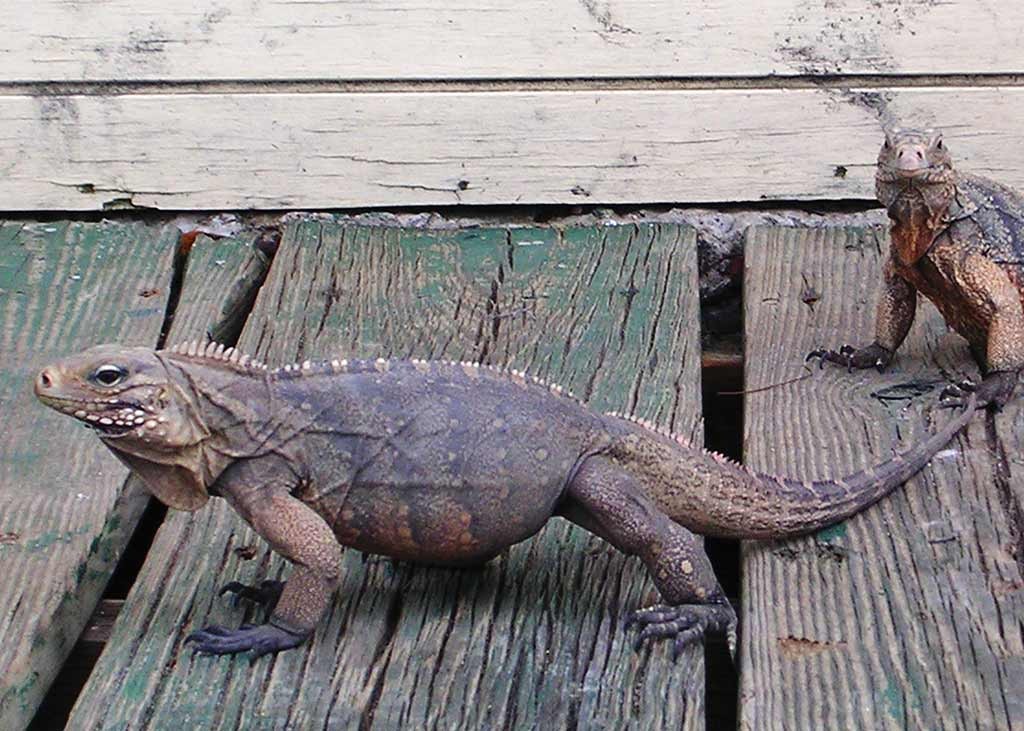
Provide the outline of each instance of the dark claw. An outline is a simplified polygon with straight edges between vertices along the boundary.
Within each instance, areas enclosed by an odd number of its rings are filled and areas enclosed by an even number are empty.
[[[719,603],[678,605],[658,605],[633,612],[627,617],[624,628],[628,629],[635,625],[640,625],[641,629],[634,643],[634,648],[640,651],[645,641],[652,639],[673,638],[672,656],[674,661],[687,645],[701,638],[708,632],[725,633],[731,653],[735,659],[737,618],[731,606],[723,600]]]
[[[875,368],[882,373],[893,355],[885,348],[876,344],[872,344],[861,348],[857,348],[849,344],[843,344],[838,351],[822,348],[813,351],[805,358],[805,362],[815,358],[819,358],[819,368],[823,368],[826,362],[831,362],[844,367],[851,373],[854,369]]]
[[[272,613],[276,606],[284,587],[284,582],[271,580],[264,580],[257,586],[246,585],[236,581],[232,581],[224,585],[219,591],[219,595],[233,594],[232,602],[235,607],[239,606],[241,600],[251,601],[261,606],[267,611],[268,615]]]
[[[977,391],[978,387],[974,382],[966,379],[956,383],[950,384],[944,388],[940,394],[940,406],[944,408],[962,408],[966,406],[968,395]]]
[[[302,643],[308,635],[291,631],[271,624],[265,624],[257,626],[245,625],[235,631],[215,624],[192,633],[185,638],[185,644],[194,643],[193,653],[220,655],[251,651],[252,660],[272,652],[277,652],[294,647]]]
[[[940,407],[967,407],[968,397],[971,393],[975,395],[977,408],[992,408],[998,411],[1012,398],[1018,377],[1016,371],[996,371],[988,373],[979,384],[967,380],[947,386],[940,395]]]

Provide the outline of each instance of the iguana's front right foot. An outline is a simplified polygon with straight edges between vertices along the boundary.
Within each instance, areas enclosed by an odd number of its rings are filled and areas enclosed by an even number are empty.
[[[940,394],[940,402],[943,407],[966,407],[970,394],[974,394],[978,409],[991,408],[999,412],[1009,401],[1012,397],[1018,378],[1016,371],[994,371],[987,374],[979,385],[969,380],[947,386]]]
[[[723,633],[726,637],[730,653],[735,660],[737,641],[737,615],[727,600],[720,603],[705,604],[657,605],[634,611],[627,617],[624,629],[628,630],[635,624],[642,628],[634,643],[635,649],[639,650],[646,639],[653,638],[674,638],[672,656],[675,661],[688,643],[697,641],[709,632]]]
[[[257,586],[247,585],[236,581],[232,581],[224,585],[217,595],[233,594],[232,601],[236,607],[242,599],[258,604],[266,610],[268,617],[274,611],[285,585],[283,581],[269,580],[264,580]]]
[[[830,362],[845,366],[849,372],[855,369],[875,368],[882,373],[892,359],[893,353],[877,343],[859,348],[844,344],[838,351],[822,348],[811,351],[805,358],[805,362],[818,358],[820,367],[824,367],[825,362]]]

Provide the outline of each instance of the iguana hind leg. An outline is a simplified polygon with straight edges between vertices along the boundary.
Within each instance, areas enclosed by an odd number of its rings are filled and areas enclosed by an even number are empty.
[[[650,638],[672,638],[675,658],[689,642],[700,639],[705,632],[722,632],[728,637],[731,651],[735,651],[737,618],[723,594],[698,536],[673,521],[646,496],[640,483],[625,469],[606,457],[590,457],[579,470],[569,486],[565,503],[560,510],[561,514],[609,542],[621,551],[641,558],[666,603],[631,613],[625,627],[640,626],[637,647]]]

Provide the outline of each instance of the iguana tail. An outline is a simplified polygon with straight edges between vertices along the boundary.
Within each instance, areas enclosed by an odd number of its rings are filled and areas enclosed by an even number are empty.
[[[703,535],[748,539],[782,538],[814,532],[848,518],[883,498],[923,468],[939,450],[969,423],[976,409],[976,398],[972,394],[962,413],[953,418],[931,437],[877,465],[838,479],[804,481],[755,472],[716,453],[692,449],[682,440],[663,432],[655,448],[645,439],[621,440],[611,451],[624,466],[629,466],[649,489],[649,496],[675,521]],[[657,428],[650,424],[638,422],[647,429]]]

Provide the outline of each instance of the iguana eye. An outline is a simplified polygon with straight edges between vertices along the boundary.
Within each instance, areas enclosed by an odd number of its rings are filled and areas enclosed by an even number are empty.
[[[99,367],[94,371],[90,378],[95,382],[106,387],[111,387],[122,381],[127,375],[127,371],[123,368],[119,366],[111,364],[107,364]]]

